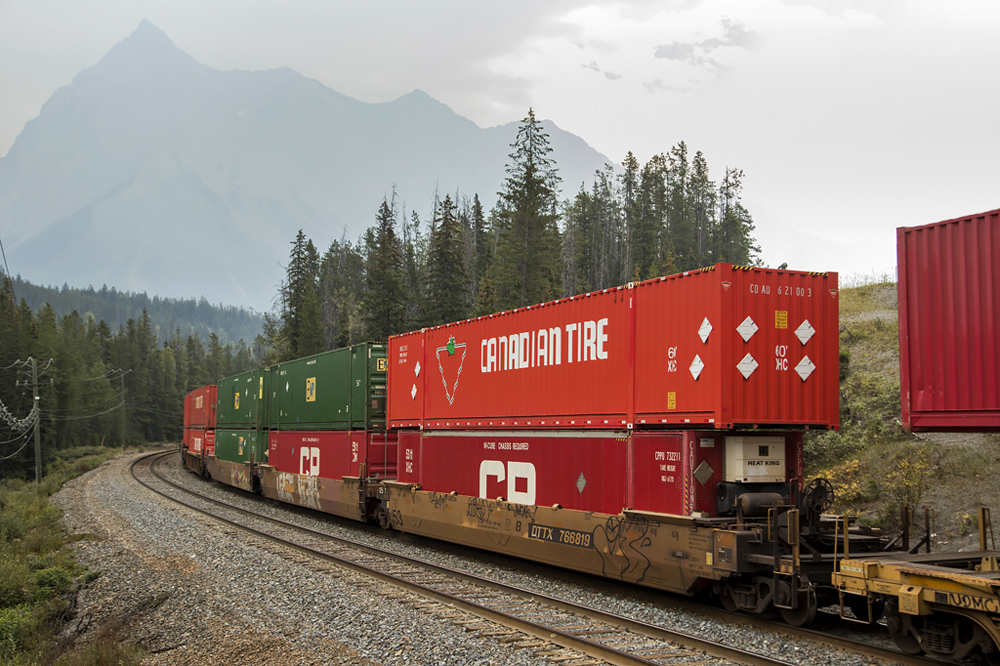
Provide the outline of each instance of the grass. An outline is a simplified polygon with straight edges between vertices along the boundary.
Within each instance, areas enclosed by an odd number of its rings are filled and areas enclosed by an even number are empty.
[[[61,510],[49,502],[49,497],[67,481],[96,467],[118,454],[120,450],[92,447],[59,451],[50,464],[48,473],[39,484],[22,480],[8,479],[0,481],[0,663],[22,666],[57,663],[61,666],[121,665],[138,664],[142,657],[137,647],[121,645],[116,634],[104,630],[84,651],[72,652],[72,642],[55,642],[55,636],[71,613],[71,599],[78,587],[94,579],[97,575],[78,566],[68,545],[82,537],[68,538],[61,522]]]

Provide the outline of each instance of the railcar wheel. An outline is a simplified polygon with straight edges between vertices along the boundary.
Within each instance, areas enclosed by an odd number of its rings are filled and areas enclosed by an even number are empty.
[[[814,621],[817,610],[817,601],[815,591],[812,587],[799,592],[798,607],[794,609],[779,608],[779,612],[786,623],[795,627],[807,626]]]
[[[887,627],[891,637],[896,645],[902,652],[912,655],[919,655],[924,653],[915,631],[909,618],[893,612],[890,612],[887,616]]]
[[[718,597],[725,610],[732,612],[738,611],[738,606],[733,598],[731,590],[727,583],[723,583],[720,590]]]

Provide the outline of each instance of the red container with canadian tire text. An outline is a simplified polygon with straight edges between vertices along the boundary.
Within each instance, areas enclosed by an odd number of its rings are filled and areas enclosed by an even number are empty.
[[[397,336],[389,339],[389,428],[460,429],[633,429],[706,427],[713,428],[784,426],[839,428],[838,286],[836,274],[736,267],[720,263],[712,267]]]
[[[212,429],[216,428],[217,390],[217,385],[207,385],[191,391],[185,398],[185,427],[190,428]]]
[[[898,305],[902,422],[905,429],[913,431],[1000,431],[1000,209],[923,226],[897,229],[898,275]]]

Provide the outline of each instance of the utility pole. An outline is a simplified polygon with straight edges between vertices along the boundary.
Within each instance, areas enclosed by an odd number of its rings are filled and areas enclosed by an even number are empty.
[[[126,404],[125,397],[125,385],[124,378],[126,373],[119,370],[121,373],[121,396],[122,400],[121,415],[121,435],[122,449],[126,449],[125,408]]]
[[[35,460],[36,484],[40,484],[41,474],[41,456],[40,433],[40,424],[41,418],[38,390],[37,363],[33,356],[29,358],[31,363],[32,371],[32,382],[34,406],[39,408],[35,421],[34,428]]]

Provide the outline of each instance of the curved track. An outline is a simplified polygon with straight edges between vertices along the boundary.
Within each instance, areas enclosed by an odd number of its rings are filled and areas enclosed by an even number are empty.
[[[228,525],[274,543],[317,562],[324,562],[365,575],[388,587],[384,596],[416,605],[445,621],[518,648],[532,649],[535,655],[555,662],[581,665],[602,663],[635,665],[736,663],[773,666],[786,662],[547,596],[413,558],[402,556],[245,510],[187,489],[161,476],[156,470],[156,463],[176,452],[150,454],[133,462],[130,473],[141,484],[161,496]],[[751,623],[807,640],[826,643],[892,662],[911,664],[938,664],[942,662],[907,655],[843,638],[833,638],[815,631],[796,629],[761,620]],[[159,483],[211,507],[197,506],[155,485]],[[730,616],[737,621],[744,621],[746,616]],[[246,524],[257,520],[257,527]]]

